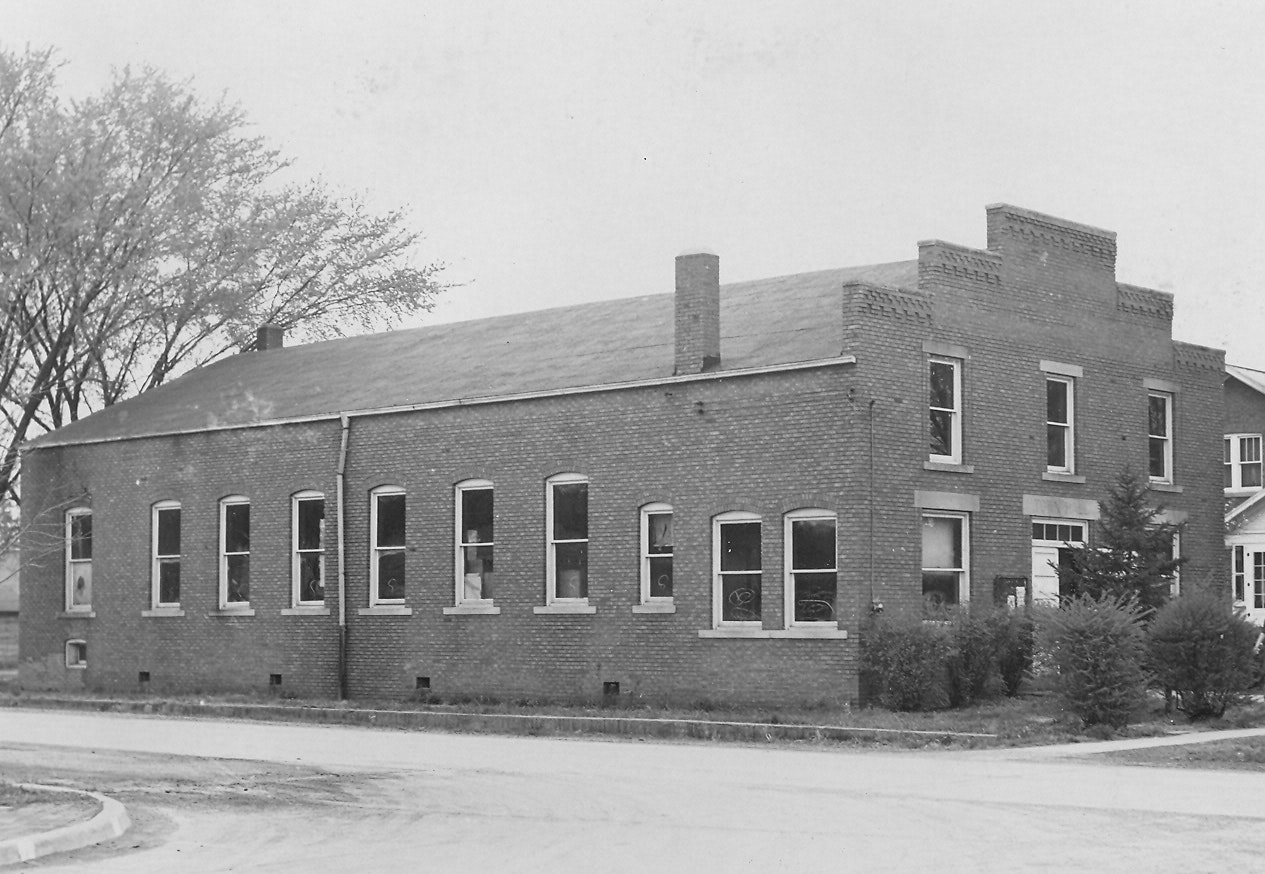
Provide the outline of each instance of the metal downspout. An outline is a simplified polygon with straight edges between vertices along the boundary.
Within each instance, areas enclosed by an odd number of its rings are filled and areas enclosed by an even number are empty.
[[[340,413],[341,437],[336,478],[338,576],[338,679],[340,699],[347,699],[347,647],[346,592],[345,529],[345,479],[348,451],[350,416],[345,413]]]

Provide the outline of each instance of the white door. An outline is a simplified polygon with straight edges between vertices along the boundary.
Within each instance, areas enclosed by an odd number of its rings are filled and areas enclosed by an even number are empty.
[[[1059,563],[1059,548],[1055,546],[1034,545],[1032,547],[1032,595],[1034,604],[1050,604],[1057,605],[1059,601],[1059,577],[1056,569]]]

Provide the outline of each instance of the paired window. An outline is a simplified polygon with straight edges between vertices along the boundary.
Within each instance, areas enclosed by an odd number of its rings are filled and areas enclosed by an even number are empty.
[[[456,518],[456,604],[490,605],[494,597],[493,579],[494,527],[494,495],[492,482],[480,480],[468,480],[457,484],[455,496]]]
[[[92,511],[87,508],[75,508],[68,511],[65,518],[65,604],[68,612],[86,612],[91,610],[92,596],[92,556],[93,538]]]
[[[671,505],[663,503],[652,503],[642,507],[640,515],[641,589],[641,600],[642,604],[657,603],[670,603],[673,597],[673,555],[674,549],[673,526],[673,511]]]
[[[925,606],[931,609],[965,603],[969,598],[969,515],[965,513],[935,512],[924,512],[922,516],[922,591]]]
[[[928,358],[929,410],[929,455],[932,462],[960,464],[962,459],[961,359],[932,356]]]
[[[1074,381],[1073,377],[1046,375],[1047,471],[1059,473],[1074,473]]]
[[[588,593],[588,479],[578,474],[562,474],[550,478],[546,483],[547,579],[546,603],[578,604],[587,603]]]
[[[834,513],[822,510],[798,510],[785,516],[786,600],[786,615],[790,626],[824,623],[837,624],[837,546],[836,541],[837,521]]]
[[[1149,477],[1152,482],[1173,483],[1173,393],[1151,390],[1148,395]]]
[[[324,553],[325,503],[323,493],[307,491],[295,494],[292,498],[292,581],[293,603],[298,606],[324,604]]]
[[[403,489],[392,486],[376,488],[371,494],[371,509],[372,553],[370,573],[371,605],[403,604],[405,596],[405,523],[406,497]]]
[[[151,578],[153,607],[179,607],[181,594],[181,506],[177,501],[162,501],[152,507],[152,561]]]
[[[248,498],[233,495],[220,501],[220,566],[219,571],[221,608],[230,607],[248,607],[250,600],[250,503]]]
[[[731,512],[714,517],[713,540],[713,606],[715,627],[760,627],[762,623],[762,570],[760,517],[751,513]]]
[[[1253,489],[1262,487],[1261,434],[1230,434],[1224,438],[1224,489]]]

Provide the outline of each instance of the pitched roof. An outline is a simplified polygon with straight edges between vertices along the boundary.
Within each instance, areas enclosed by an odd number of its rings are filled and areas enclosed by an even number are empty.
[[[333,340],[233,356],[192,371],[152,391],[110,407],[31,442],[32,448],[250,425],[385,408],[580,388],[672,376],[674,364],[674,302],[672,294],[656,294]],[[851,281],[910,288],[917,287],[917,261],[905,261],[728,284],[721,287],[721,360],[724,371],[837,357],[842,354],[841,284]]]
[[[1260,393],[1265,394],[1265,372],[1227,364],[1225,368],[1227,374]]]

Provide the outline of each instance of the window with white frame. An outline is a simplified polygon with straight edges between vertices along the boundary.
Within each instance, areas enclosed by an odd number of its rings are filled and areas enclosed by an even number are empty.
[[[1253,552],[1253,609],[1265,608],[1265,552]]]
[[[1173,393],[1150,390],[1148,394],[1148,418],[1149,477],[1152,482],[1169,483],[1173,482]]]
[[[785,549],[786,577],[785,581],[786,613],[789,625],[815,625],[826,623],[837,626],[837,545],[836,541],[837,519],[833,512],[807,508],[789,513],[785,517]]]
[[[579,474],[559,474],[546,481],[547,581],[547,604],[585,603],[588,595],[588,479]]]
[[[1246,604],[1247,600],[1246,583],[1245,550],[1243,546],[1237,544],[1233,549],[1232,569],[1233,591],[1234,601]]]
[[[922,590],[925,606],[932,609],[964,603],[969,599],[969,515],[965,513],[937,512],[923,512],[922,519]]]
[[[1260,434],[1231,434],[1224,437],[1224,489],[1242,490],[1259,489],[1262,485],[1262,468],[1261,445],[1262,438]]]
[[[1170,549],[1170,557],[1173,562],[1178,562],[1181,558],[1181,537],[1180,532],[1174,531],[1171,536]],[[1178,597],[1181,592],[1180,565],[1173,568],[1170,579],[1170,597]]]
[[[640,513],[641,603],[669,603],[673,597],[673,557],[674,549],[673,526],[673,507],[665,503],[651,503],[642,507]]]
[[[87,508],[74,508],[67,512],[65,518],[65,601],[67,611],[90,612],[92,601],[93,573],[92,559],[93,539],[92,510]]]
[[[248,607],[250,600],[250,503],[248,498],[240,496],[231,496],[220,501],[220,607]]]
[[[374,490],[371,494],[371,514],[372,550],[370,574],[371,605],[382,605],[403,604],[405,597],[406,494],[400,487],[386,486]]]
[[[181,595],[181,505],[175,501],[161,501],[152,507],[152,606],[157,608],[164,607],[179,607]]]
[[[930,356],[928,361],[929,407],[929,455],[931,461],[957,464],[961,463],[962,453],[961,360],[953,358]]]
[[[728,626],[760,628],[762,624],[762,584],[761,521],[758,515],[742,512],[730,512],[714,517],[713,540],[713,560],[714,582],[713,597],[714,623],[717,627]]]
[[[1068,376],[1046,375],[1047,471],[1059,473],[1074,473],[1074,379]]]
[[[324,603],[324,558],[325,502],[323,493],[312,491],[303,491],[292,496],[292,586],[293,603],[297,606],[308,605],[319,605]]]
[[[456,517],[456,604],[489,604],[494,600],[493,566],[495,540],[494,527],[494,492],[492,483],[485,480],[467,480],[456,485],[455,499]]]
[[[67,640],[65,646],[65,664],[67,668],[80,669],[84,669],[88,668],[87,642],[81,639]]]

